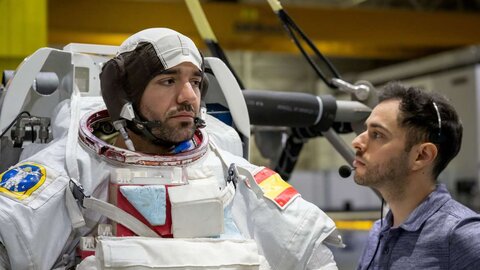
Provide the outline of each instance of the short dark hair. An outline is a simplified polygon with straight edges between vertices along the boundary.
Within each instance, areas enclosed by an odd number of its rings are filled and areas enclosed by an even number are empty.
[[[438,154],[434,165],[433,174],[436,179],[452,159],[457,155],[460,150],[462,141],[463,127],[455,109],[448,99],[442,95],[434,92],[428,92],[416,87],[408,87],[398,82],[391,82],[383,87],[379,94],[379,102],[395,99],[400,101],[399,107],[400,113],[398,118],[399,126],[406,128],[407,130],[406,146],[405,151],[408,151],[416,144],[424,142],[432,142],[438,147]],[[441,125],[439,125],[439,120],[436,107],[440,115]]]

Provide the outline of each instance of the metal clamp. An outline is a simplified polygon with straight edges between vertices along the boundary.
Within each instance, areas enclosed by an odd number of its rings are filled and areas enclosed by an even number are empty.
[[[84,200],[85,198],[89,198],[90,196],[85,195],[83,186],[75,180],[71,178],[69,183],[69,187],[71,190],[74,197],[81,207],[84,208]]]
[[[349,93],[354,95],[358,100],[363,101],[367,100],[373,87],[367,83],[365,82],[358,82],[354,85],[351,84],[347,82],[337,78],[333,78],[332,81],[333,84],[338,87],[339,90]]]
[[[233,184],[236,190],[236,186],[238,181],[238,172],[237,172],[235,163],[231,163],[228,170],[227,180],[226,178],[227,183],[233,183]]]

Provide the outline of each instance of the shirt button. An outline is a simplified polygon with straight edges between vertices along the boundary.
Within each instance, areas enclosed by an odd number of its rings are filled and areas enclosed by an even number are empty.
[[[389,252],[389,247],[386,247],[383,252],[384,254],[388,254]]]

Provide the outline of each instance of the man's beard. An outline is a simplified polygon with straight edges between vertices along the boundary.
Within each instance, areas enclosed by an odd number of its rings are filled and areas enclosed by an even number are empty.
[[[168,145],[174,145],[186,140],[188,140],[192,138],[196,129],[196,125],[192,122],[181,122],[175,126],[169,124],[165,121],[156,120],[156,125],[151,131],[154,136],[159,139],[163,142]],[[193,111],[193,107],[189,104],[182,104],[177,107],[176,110],[168,111],[166,119],[180,112],[185,111]]]
[[[194,124],[190,122],[181,122],[180,125],[175,127],[161,121],[157,121],[158,124],[159,125],[152,129],[152,133],[155,137],[159,139],[168,145],[174,145],[183,141],[191,139],[193,136],[196,128]]]
[[[380,164],[377,164],[371,167],[366,166],[365,174],[361,175],[355,174],[354,179],[357,184],[371,187],[377,189],[388,185],[389,186],[401,187],[408,172],[408,155],[405,151],[398,156]]]

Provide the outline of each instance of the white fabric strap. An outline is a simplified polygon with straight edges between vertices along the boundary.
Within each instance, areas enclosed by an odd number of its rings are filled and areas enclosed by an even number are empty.
[[[79,101],[80,97],[80,93],[78,87],[74,83],[73,92],[71,98],[71,109],[69,131],[68,129],[66,148],[65,146],[66,164],[67,172],[70,178],[76,179],[80,179],[79,170],[77,161],[77,157],[78,133],[79,129],[80,107]]]
[[[85,208],[93,210],[97,212],[114,221],[123,225],[139,236],[148,237],[154,237],[158,239],[159,235],[146,225],[133,216],[121,209],[107,202],[91,197],[85,197],[83,200],[83,204]]]
[[[259,186],[255,180],[253,175],[252,174],[248,169],[238,166],[237,165],[236,169],[238,172],[240,177],[243,178],[246,183],[248,187],[250,187],[253,192],[254,192],[258,199],[263,198],[264,193],[260,186]]]
[[[235,193],[235,188],[233,183],[231,182],[227,182],[225,188],[224,188],[220,197],[223,203],[224,207],[225,207],[233,200]],[[222,154],[218,147],[213,141],[214,140],[209,140],[209,144],[214,153],[218,156],[222,163],[225,167],[227,169],[229,168],[230,164],[227,163],[226,160]]]
[[[232,182],[227,182],[227,184],[225,188],[219,193],[221,193],[220,197],[219,197],[223,204],[224,208],[229,205],[232,200],[233,200],[235,193],[235,188]]]
[[[226,168],[228,168],[230,164],[227,163],[226,160],[221,153],[218,147],[213,141],[214,140],[209,140],[209,145],[213,151],[214,151]]]
[[[98,263],[105,269],[215,269],[257,270],[260,266],[260,260],[256,243],[252,240],[235,240],[200,238],[187,238],[183,239],[169,238],[163,238],[159,239],[136,237],[118,237],[114,238],[100,238],[96,250],[96,255]]]

